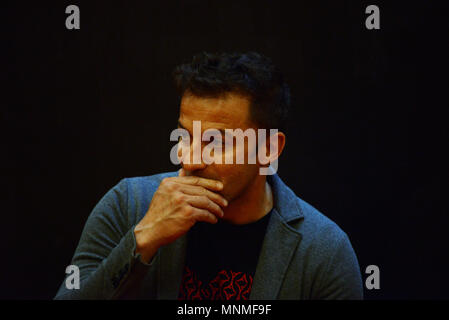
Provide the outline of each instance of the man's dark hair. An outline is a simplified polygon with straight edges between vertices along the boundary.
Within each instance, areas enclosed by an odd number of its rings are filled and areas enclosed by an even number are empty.
[[[290,103],[290,90],[281,73],[273,64],[271,59],[255,52],[241,53],[203,53],[194,56],[191,62],[176,67],[173,73],[175,86],[181,98],[187,92],[199,97],[217,97],[230,92],[242,94],[248,96],[251,102],[250,113],[251,118],[259,127],[268,129],[270,128],[283,129],[285,120]]]

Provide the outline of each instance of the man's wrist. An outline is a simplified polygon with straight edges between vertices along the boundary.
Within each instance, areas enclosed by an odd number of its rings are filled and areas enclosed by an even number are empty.
[[[150,236],[148,232],[144,232],[136,226],[133,231],[136,241],[136,247],[135,254],[140,254],[142,262],[149,263],[152,258],[156,253],[160,246],[154,238]]]

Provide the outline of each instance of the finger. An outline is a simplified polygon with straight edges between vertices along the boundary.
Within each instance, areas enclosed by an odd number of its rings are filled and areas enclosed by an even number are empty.
[[[176,179],[176,182],[192,185],[202,186],[202,187],[215,191],[220,191],[223,189],[223,185],[221,181],[209,179],[193,176],[185,176],[183,177],[177,177],[172,179]]]
[[[180,177],[184,177],[185,176],[185,172],[183,168],[181,168],[178,172],[178,176]]]
[[[217,217],[205,209],[193,208],[193,211],[192,216],[195,221],[200,221],[214,224],[218,222],[218,221]]]
[[[192,206],[196,208],[208,210],[210,212],[214,214],[219,218],[223,217],[224,213],[220,206],[215,203],[205,196],[188,196],[187,200],[185,201],[188,203]]]
[[[190,195],[205,196],[216,203],[221,206],[226,207],[228,204],[227,200],[224,197],[217,193],[211,191],[203,187],[202,187],[191,185],[180,184],[179,190],[184,193]]]

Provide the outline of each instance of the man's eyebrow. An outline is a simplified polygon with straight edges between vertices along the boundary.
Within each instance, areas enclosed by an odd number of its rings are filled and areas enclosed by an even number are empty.
[[[178,127],[179,127],[189,132],[189,130],[188,130],[183,126],[179,120],[178,121]]]
[[[189,131],[189,130],[185,128],[179,120],[178,121],[178,125],[179,127],[188,131]],[[224,137],[225,135],[225,129],[215,129],[221,132]]]
[[[217,130],[221,133],[222,137],[225,137],[226,136],[225,129],[209,128],[212,129]]]

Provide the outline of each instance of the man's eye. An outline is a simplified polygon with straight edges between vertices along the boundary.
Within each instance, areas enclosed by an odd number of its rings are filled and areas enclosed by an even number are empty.
[[[178,143],[180,143],[184,141],[183,136],[179,136],[178,139]],[[186,143],[190,141],[190,139],[187,139],[187,136],[185,140],[186,142]]]
[[[213,142],[216,144],[220,144],[224,145],[225,144],[225,140],[221,138],[215,138],[214,136]]]

